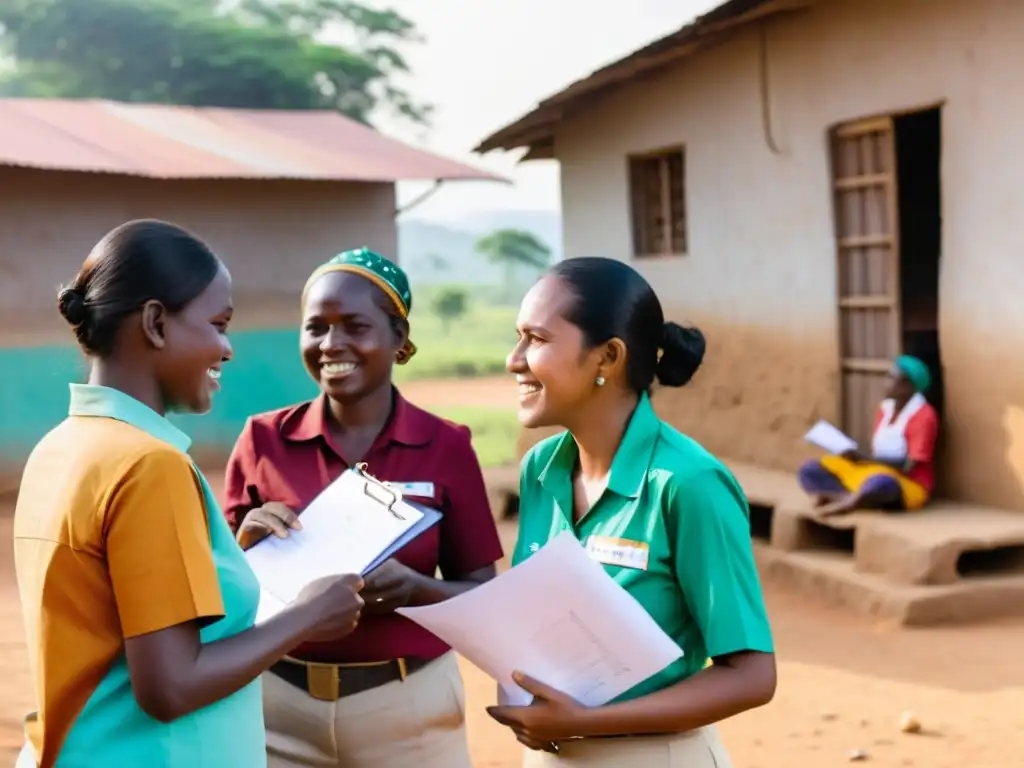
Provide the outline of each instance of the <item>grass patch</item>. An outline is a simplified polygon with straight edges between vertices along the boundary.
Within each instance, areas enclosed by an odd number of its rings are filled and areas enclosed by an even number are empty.
[[[436,414],[451,421],[465,425],[472,431],[472,442],[481,464],[485,468],[504,466],[517,463],[517,441],[520,428],[514,409],[492,408],[477,406],[457,406],[433,410]]]
[[[418,353],[409,364],[395,367],[395,380],[399,385],[404,381],[500,375],[505,372],[505,359],[515,344],[515,320],[518,308],[488,305],[481,300],[471,302],[468,312],[446,330],[440,319],[430,312],[429,297],[417,294],[414,312],[411,318],[412,338],[418,348]]]

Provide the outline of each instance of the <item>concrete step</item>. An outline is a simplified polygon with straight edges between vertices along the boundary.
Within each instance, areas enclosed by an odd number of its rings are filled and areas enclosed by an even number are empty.
[[[1024,616],[1024,576],[982,577],[945,585],[896,585],[878,575],[859,571],[851,556],[835,552],[783,552],[761,543],[755,543],[755,555],[763,581],[781,586],[788,591],[825,603],[843,606],[855,613],[905,626],[927,626],[978,622],[1003,618]]]
[[[862,512],[836,517],[823,518],[818,515],[792,475],[739,464],[729,464],[752,504],[752,519],[776,549],[789,552],[829,550],[852,553],[858,571],[879,575],[896,584],[911,585],[944,585],[978,577],[1024,576],[1024,513],[1002,510],[955,502],[938,501],[923,510],[905,513]]]
[[[918,514],[877,516],[858,525],[855,536],[856,563],[859,570],[883,575],[895,582],[906,584],[951,584],[981,576],[1024,576],[1024,514],[962,504],[937,503]]]

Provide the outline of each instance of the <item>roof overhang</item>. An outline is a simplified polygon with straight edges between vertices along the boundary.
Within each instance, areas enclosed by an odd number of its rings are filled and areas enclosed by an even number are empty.
[[[164,180],[222,180],[396,183],[402,181],[508,181],[496,173],[410,146],[332,111],[246,110],[112,102],[102,100],[0,99],[0,166],[60,172],[102,174]]]
[[[528,148],[521,161],[554,158],[554,135],[558,125],[568,117],[590,106],[610,92],[642,75],[647,75],[722,43],[739,29],[765,19],[808,9],[812,0],[729,0],[678,30],[594,72],[540,103],[536,108],[515,122],[499,130],[481,142],[475,149],[477,153]]]

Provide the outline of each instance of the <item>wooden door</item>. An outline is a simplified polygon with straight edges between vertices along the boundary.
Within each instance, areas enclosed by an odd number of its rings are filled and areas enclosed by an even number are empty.
[[[887,117],[862,121],[841,126],[833,132],[832,143],[838,270],[839,341],[841,361],[841,416],[843,429],[865,449],[869,447],[874,417],[884,391],[886,378],[894,358],[901,353],[901,341],[897,178],[893,120]]]

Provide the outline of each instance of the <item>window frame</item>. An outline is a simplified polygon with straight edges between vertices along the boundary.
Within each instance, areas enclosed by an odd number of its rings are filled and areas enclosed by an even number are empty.
[[[627,178],[629,190],[629,213],[632,247],[632,257],[636,259],[652,259],[682,257],[689,254],[689,232],[687,218],[686,146],[680,144],[639,153],[632,153],[627,156]],[[655,250],[651,245],[650,224],[648,224],[650,200],[648,194],[650,179],[645,175],[651,173],[651,163],[656,163],[659,189],[657,202],[658,218],[661,222],[661,241],[667,244],[663,249]],[[679,162],[678,195],[673,195],[673,171],[671,164],[677,157]],[[681,233],[675,233],[676,225],[681,223]]]

